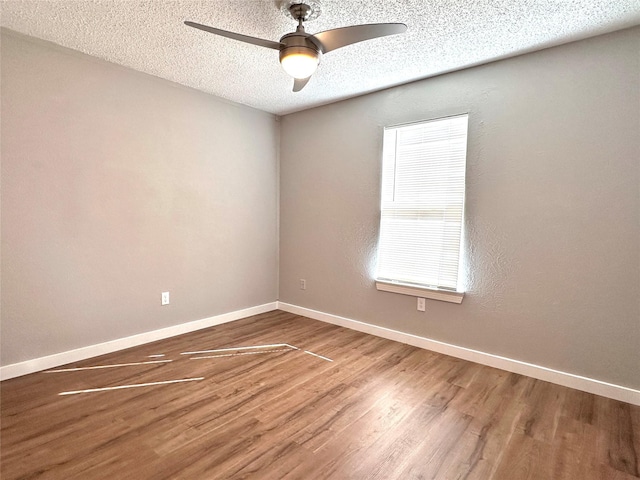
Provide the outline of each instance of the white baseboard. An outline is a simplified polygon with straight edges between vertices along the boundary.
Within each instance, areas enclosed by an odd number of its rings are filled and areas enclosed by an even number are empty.
[[[403,343],[511,372],[550,382],[556,384],[640,406],[640,391],[626,387],[617,385],[516,360],[458,346],[378,326],[339,316],[277,301],[277,308],[281,310],[355,330]]]
[[[266,304],[248,308],[164,328],[127,337],[42,357],[0,367],[0,381],[55,367],[97,356],[152,342],[221,324],[247,317],[275,310],[278,302],[272,302]]]
[[[613,384],[516,360],[446,343],[383,327],[278,301],[164,328],[73,350],[33,359],[0,367],[0,380],[5,380],[140,345],[229,322],[278,309],[347,328],[485,365],[557,384],[640,406],[640,391],[626,387]]]

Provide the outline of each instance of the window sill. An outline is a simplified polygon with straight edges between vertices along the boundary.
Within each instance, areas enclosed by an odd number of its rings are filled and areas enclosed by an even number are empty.
[[[376,286],[377,290],[430,299],[454,303],[461,304],[465,293],[459,292],[455,292],[411,285],[376,280]]]

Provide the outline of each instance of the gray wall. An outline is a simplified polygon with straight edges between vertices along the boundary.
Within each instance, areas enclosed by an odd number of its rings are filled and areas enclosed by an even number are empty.
[[[208,95],[3,30],[1,57],[2,250],[1,361],[4,365],[274,301],[277,297],[277,152],[280,127],[275,116],[221,101]],[[171,292],[171,306],[160,307],[160,292]]]
[[[490,64],[283,117],[281,153],[280,300],[286,302],[458,345],[634,388],[640,388],[640,84],[640,29],[636,28]],[[375,290],[373,279],[378,229],[382,127],[390,125],[461,113],[470,112],[467,180],[466,225],[467,294],[461,306],[427,299],[427,313],[416,312],[416,298]],[[300,278],[307,279],[307,291],[299,290]]]

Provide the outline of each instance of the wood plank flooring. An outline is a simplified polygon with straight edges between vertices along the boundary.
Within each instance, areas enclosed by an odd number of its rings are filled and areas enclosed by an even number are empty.
[[[640,407],[577,391],[282,312],[277,311],[65,366],[70,368],[148,362],[165,362],[58,372],[41,372],[1,382],[1,479],[330,479],[597,479],[628,480],[640,478]],[[63,395],[59,393],[140,384],[151,385]],[[274,344],[274,347],[237,349],[242,347]],[[220,350],[215,352],[183,354],[203,350]],[[174,380],[190,380],[179,383],[157,383]]]

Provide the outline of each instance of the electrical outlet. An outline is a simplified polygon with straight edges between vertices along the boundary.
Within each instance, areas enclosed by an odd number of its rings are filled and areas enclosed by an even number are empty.
[[[426,303],[425,298],[417,298],[417,310],[423,312],[426,310]]]
[[[170,301],[170,297],[169,292],[162,292],[161,297],[161,304],[162,306],[169,305]]]
[[[304,279],[300,279],[300,289],[302,290],[306,290],[306,280]]]

